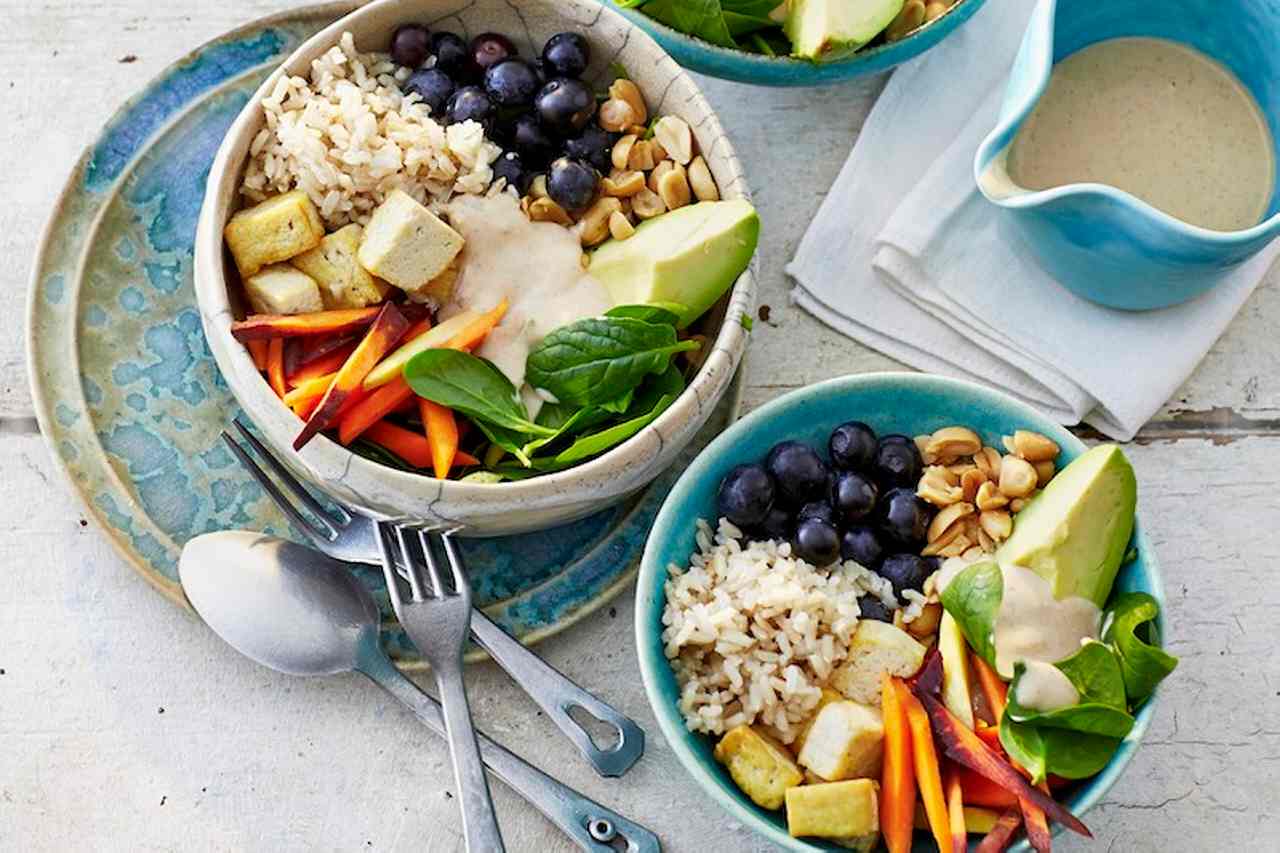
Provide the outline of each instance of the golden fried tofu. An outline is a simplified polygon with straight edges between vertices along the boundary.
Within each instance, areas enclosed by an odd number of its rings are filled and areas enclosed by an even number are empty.
[[[744,724],[729,731],[716,746],[714,753],[716,760],[725,765],[736,785],[753,801],[765,809],[778,809],[783,805],[786,792],[803,781],[803,774],[785,747],[758,729]]]
[[[791,751],[798,756],[802,749],[809,732],[819,712],[827,705],[833,702],[843,701],[845,697],[838,692],[824,686],[821,690],[821,697],[811,717],[803,726],[799,734],[791,745]]]
[[[286,261],[318,246],[325,235],[324,227],[317,210],[305,192],[299,190],[271,198],[255,206],[236,213],[224,228],[224,236],[243,279],[251,276],[267,265]]]
[[[814,719],[804,746],[799,753],[798,764],[829,782],[858,778],[878,777],[881,766],[884,732],[882,717],[876,708],[850,701],[840,701],[827,704]]]
[[[292,315],[320,311],[324,308],[320,291],[315,281],[302,272],[287,264],[269,265],[244,280],[244,289],[251,308],[255,313],[264,314]]]
[[[292,258],[291,264],[314,279],[319,287],[321,297],[327,309],[361,308],[383,302],[390,291],[390,286],[378,280],[360,265],[357,256],[363,237],[364,229],[358,224],[351,224],[323,238],[317,247]]]
[[[887,623],[874,620],[864,620],[859,623],[851,641],[846,661],[833,674],[830,684],[847,698],[863,704],[879,707],[881,703],[881,682],[884,673],[904,677],[911,676],[921,668],[926,648],[904,631]]]
[[[879,828],[878,803],[878,783],[868,778],[797,787],[787,790],[785,797],[788,827],[792,837],[819,837],[833,840],[845,846],[853,846],[857,849],[864,844],[868,836],[877,836]]]
[[[375,209],[366,228],[358,253],[358,260],[365,269],[406,292],[417,291],[444,272],[463,248],[464,240],[459,233],[402,190],[395,190]]]

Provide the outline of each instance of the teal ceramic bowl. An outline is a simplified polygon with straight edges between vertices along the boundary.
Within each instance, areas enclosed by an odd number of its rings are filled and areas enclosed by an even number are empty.
[[[678,705],[679,690],[661,644],[664,587],[669,563],[686,565],[695,548],[695,518],[713,519],[719,481],[734,465],[760,460],[776,442],[793,438],[823,449],[832,428],[854,418],[868,423],[879,433],[917,435],[958,423],[975,429],[989,445],[1000,447],[999,438],[1020,428],[1037,431],[1057,441],[1068,461],[1087,449],[1080,440],[1039,412],[999,392],[957,380],[911,373],[880,373],[842,377],[792,392],[758,409],[726,431],[702,452],[677,482],[656,519],[645,550],[638,581],[635,621],[640,668],[647,694],[665,738],[695,782],[735,818],[782,847],[794,851],[836,851],[842,848],[809,839],[793,839],[787,832],[784,812],[763,810],[741,793],[713,755],[712,740],[686,730]],[[1079,816],[1098,803],[1114,784],[1135,753],[1153,715],[1158,693],[1139,710],[1134,728],[1106,768],[1096,776],[1077,785],[1068,798],[1070,809]],[[1137,559],[1124,566],[1117,580],[1117,590],[1148,592],[1161,603],[1160,636],[1166,636],[1163,620],[1164,592],[1152,545],[1139,524],[1134,535]],[[918,851],[934,849],[933,844],[918,833]],[[1025,842],[1012,849],[1027,851]]]
[[[1082,183],[1033,192],[1017,186],[1007,174],[1006,152],[1045,90],[1054,64],[1087,46],[1113,38],[1138,36],[1166,39],[1193,47],[1227,67],[1255,97],[1268,123],[1280,160],[1280,50],[1276,50],[1280,13],[1280,0],[1186,0],[1161,6],[1160,14],[1151,14],[1150,0],[1039,0],[1011,74],[997,125],[976,152],[974,178],[986,198],[1003,209],[1004,221],[1054,279],[1083,298],[1120,310],[1160,309],[1196,298],[1221,282],[1225,274],[1280,237],[1280,174],[1263,221],[1250,228],[1228,232],[1204,229],[1173,218],[1128,193],[1106,185]]]
[[[961,0],[944,15],[899,41],[867,48],[843,60],[819,63],[785,57],[772,57],[719,46],[668,27],[636,9],[621,8],[614,0],[601,0],[615,8],[648,33],[683,67],[714,77],[763,86],[786,87],[807,87],[838,83],[864,75],[888,70],[927,51],[964,23],[984,4],[985,0]]]

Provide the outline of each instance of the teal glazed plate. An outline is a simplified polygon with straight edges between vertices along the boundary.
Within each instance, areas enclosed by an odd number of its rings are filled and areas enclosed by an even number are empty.
[[[1036,410],[998,392],[964,381],[913,373],[875,373],[838,378],[790,393],[752,412],[713,441],[682,475],[659,513],[644,553],[637,588],[635,628],[642,679],[663,734],[692,778],[732,816],[785,849],[795,851],[836,851],[844,849],[812,839],[796,839],[789,836],[783,812],[762,810],[743,795],[713,755],[712,740],[687,730],[678,707],[679,691],[661,644],[664,585],[670,563],[686,566],[695,548],[695,519],[714,519],[716,495],[721,478],[735,465],[761,460],[778,441],[794,439],[825,449],[831,429],[849,420],[863,420],[880,434],[918,435],[956,424],[973,427],[988,445],[1000,447],[999,438],[1021,428],[1037,431],[1056,441],[1069,462],[1087,449],[1078,438]],[[1078,817],[1097,804],[1113,785],[1134,755],[1154,713],[1158,692],[1136,713],[1136,724],[1108,765],[1098,775],[1075,786],[1066,801]],[[1159,636],[1165,637],[1163,585],[1152,544],[1139,523],[1133,535],[1137,558],[1122,568],[1115,589],[1148,592],[1160,602]],[[937,848],[923,833],[917,833],[917,853]],[[1023,853],[1029,849],[1024,840],[1011,849]]]
[[[192,246],[208,172],[227,129],[264,79],[307,38],[360,4],[339,3],[307,7],[248,25],[206,45],[177,63],[121,108],[78,163],[52,214],[34,266],[28,302],[28,361],[40,430],[89,511],[127,562],[168,598],[186,607],[176,568],[182,545],[196,535],[226,529],[252,529],[290,537],[288,523],[222,444],[220,435],[239,411],[206,346],[192,290]],[[565,629],[629,586],[652,519],[683,464],[679,462],[639,496],[577,523],[533,534],[463,543],[477,599],[506,630],[530,644]],[[390,612],[379,568],[354,569],[372,590],[384,613],[383,643],[406,669],[422,665]],[[736,416],[742,376],[687,452],[689,458]]]

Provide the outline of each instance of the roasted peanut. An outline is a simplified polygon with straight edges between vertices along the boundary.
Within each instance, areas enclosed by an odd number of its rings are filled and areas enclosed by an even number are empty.
[[[1009,513],[1003,510],[989,510],[981,512],[978,519],[981,529],[996,542],[1000,542],[1008,538],[1012,531],[1012,518]]]
[[[926,4],[925,11],[925,23],[930,22],[939,18],[947,12],[950,7],[947,3],[935,0]]]
[[[975,503],[979,510],[988,510],[999,509],[1008,505],[1010,499],[1000,492],[995,482],[988,480],[980,485],[975,499]]]
[[[624,78],[618,78],[611,85],[608,92],[610,99],[616,99],[625,102],[631,109],[635,117],[632,123],[643,126],[648,120],[648,110],[639,87],[633,82]]]
[[[937,457],[953,457],[970,456],[980,451],[983,445],[976,433],[966,427],[952,426],[934,432],[927,446],[927,451]]]
[[[981,538],[979,544],[971,547],[959,556],[968,561],[976,561],[986,554],[991,552],[983,545]]]
[[[607,239],[610,234],[610,218],[615,213],[620,212],[621,204],[616,198],[606,196],[600,198],[584,213],[576,226],[579,234],[582,245],[588,247],[597,245]]]
[[[546,174],[540,173],[533,178],[530,184],[529,191],[529,196],[535,199],[540,198],[547,198],[548,194],[546,184]]]
[[[1035,462],[1033,466],[1037,474],[1037,488],[1043,488],[1052,479],[1056,472],[1056,468],[1053,460],[1043,460],[1045,461]]]
[[[925,21],[925,5],[924,0],[907,0],[899,13],[885,30],[886,41],[893,42],[901,39],[919,27]]]
[[[947,557],[959,556],[967,551],[975,543],[968,536],[962,534],[945,547],[938,551],[938,556]]]
[[[635,229],[625,214],[620,211],[615,211],[610,216],[608,222],[609,230],[614,239],[619,240],[624,240],[634,235]]]
[[[634,195],[646,187],[643,173],[636,171],[620,171],[602,180],[600,185],[605,196],[620,197],[628,197]]]
[[[667,210],[663,199],[656,193],[646,188],[631,197],[632,209],[636,216],[644,221],[662,214]]]
[[[634,134],[628,134],[621,137],[615,144],[611,153],[611,162],[615,169],[622,170],[627,170],[630,159],[630,152],[640,137]]]
[[[682,165],[686,165],[693,159],[693,143],[691,129],[685,121],[677,116],[667,115],[659,119],[654,128],[654,136],[673,160]]]
[[[948,482],[938,474],[930,474],[926,473],[919,482],[916,494],[923,500],[938,507],[945,507],[960,502],[964,496],[961,487]]]
[[[1002,436],[1001,439],[1002,444],[1005,448],[1007,453],[1016,455],[1016,449],[1014,445],[1012,436]]]
[[[938,465],[930,465],[923,470],[922,477],[927,477],[931,476],[939,479],[952,486],[958,485],[960,481],[960,475],[949,468]]]
[[[1027,497],[1035,488],[1038,480],[1037,473],[1030,463],[1016,456],[1008,455],[1002,459],[998,485],[1001,492],[1011,498]]]
[[[961,476],[960,481],[963,499],[967,502],[974,502],[977,498],[979,491],[982,486],[990,483],[985,474],[975,467],[967,471]]]
[[[922,556],[933,556],[938,555],[941,550],[949,545],[958,537],[964,533],[963,524],[953,523],[935,540],[929,542],[921,552]]]
[[[631,148],[626,167],[630,170],[648,171],[654,168],[658,161],[654,155],[654,149],[651,141],[642,139],[635,142]]]
[[[700,201],[719,201],[720,193],[708,166],[703,157],[699,155],[690,162],[688,168],[689,181],[695,197]]]
[[[937,459],[936,454],[929,452],[928,447],[931,441],[931,436],[927,435],[915,436],[914,441],[926,465],[934,465]]]
[[[974,513],[975,509],[973,505],[965,503],[955,503],[944,508],[935,516],[929,526],[927,534],[927,541],[932,542],[941,538],[953,524]]]
[[[1032,463],[1055,460],[1060,451],[1059,446],[1049,438],[1041,434],[1029,431],[1017,430],[1012,438],[1012,442],[1015,454]]]
[[[999,474],[1001,458],[1001,454],[994,448],[987,446],[973,455],[974,464],[981,470],[991,479],[997,479]]]
[[[906,631],[919,639],[931,636],[937,632],[942,612],[942,605],[936,601],[925,605],[921,612],[913,621],[906,623]]]
[[[657,163],[648,176],[647,185],[649,189],[656,193],[659,192],[659,182],[663,175],[672,170],[676,166],[673,160],[666,159]]]
[[[677,164],[659,180],[659,194],[668,210],[674,210],[689,204],[691,200],[691,192],[684,169]]]
[[[611,98],[599,106],[597,121],[601,128],[612,133],[622,132],[637,122],[635,113],[631,105],[621,99]]]
[[[567,212],[558,204],[549,198],[537,198],[530,203],[528,215],[531,220],[537,222],[553,222],[568,227],[573,225],[573,221]]]

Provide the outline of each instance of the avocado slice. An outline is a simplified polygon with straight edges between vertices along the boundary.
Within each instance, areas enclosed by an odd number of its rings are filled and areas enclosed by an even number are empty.
[[[843,58],[859,50],[887,28],[903,8],[905,0],[791,0],[783,30],[792,43],[792,56],[819,61],[829,61]]]
[[[683,329],[712,307],[746,269],[757,247],[760,222],[754,208],[744,199],[699,203],[683,207],[642,223],[629,239],[609,241],[593,252],[588,272],[608,289],[616,306],[660,302],[677,303],[687,308],[677,324]]]
[[[1134,530],[1137,487],[1133,468],[1118,446],[1110,444],[1088,450],[1056,475],[1036,498],[1016,517],[1013,533],[995,554],[1001,565],[1014,564],[1030,569],[1049,582],[1056,599],[1077,596],[1104,606]]]

